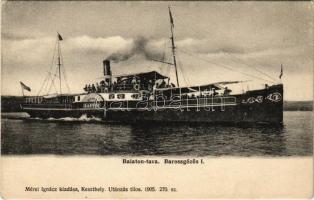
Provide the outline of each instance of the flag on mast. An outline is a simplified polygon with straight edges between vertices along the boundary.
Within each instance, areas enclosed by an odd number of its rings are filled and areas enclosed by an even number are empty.
[[[27,86],[22,82],[20,80],[20,84],[23,90],[27,90],[27,91],[31,92],[31,88]]]
[[[279,76],[280,80],[283,74],[283,68],[281,63],[281,71]]]
[[[57,32],[59,41],[62,41],[63,39],[61,35]]]
[[[171,26],[174,27],[174,23],[172,15],[170,8],[170,5],[169,7],[169,13]]]

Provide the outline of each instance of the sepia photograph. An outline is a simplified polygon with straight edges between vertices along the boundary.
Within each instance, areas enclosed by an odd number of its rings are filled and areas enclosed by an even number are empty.
[[[278,189],[273,196],[267,193],[265,197],[308,197],[312,196],[313,139],[313,4],[309,2],[206,1],[6,1],[2,3],[1,38],[1,144],[2,170],[5,175],[1,178],[2,192],[13,198],[48,197],[92,198],[85,192],[94,192],[116,198],[133,198],[136,193],[148,198],[162,198],[259,197],[254,189],[249,189],[256,179],[264,180],[261,188],[267,185],[262,174],[264,169],[267,178],[272,179],[270,173],[275,165],[260,163],[273,161],[277,164],[294,169],[280,171],[307,185],[295,187],[296,182],[288,181],[280,187],[289,187],[282,190]],[[112,178],[114,184],[97,185],[101,180],[90,180],[93,187],[81,186],[79,180],[72,185],[58,184],[60,179],[52,181],[55,185],[39,181],[44,177],[34,178],[31,174],[36,170],[47,170],[48,163],[54,163],[54,170],[77,167],[83,170],[84,159],[95,159],[94,167],[108,169],[106,173],[120,172],[127,168],[144,166],[143,172],[147,178],[151,170],[160,173],[160,178],[166,177],[169,172],[178,170],[176,177],[186,181],[184,174],[208,169],[206,177],[222,169],[221,159],[236,165],[235,170],[242,170],[232,188],[226,187],[219,193],[217,188],[220,184],[213,186],[213,191],[206,189],[206,179],[197,183],[201,188],[185,190],[180,181],[174,182],[168,186],[156,184],[162,182],[157,180],[132,186],[121,183],[137,175],[130,173],[120,182]],[[247,164],[256,159],[257,167],[269,166],[247,179],[246,185],[247,191],[237,186],[244,169],[252,170]],[[23,182],[13,190],[9,186],[19,173],[23,174]],[[221,170],[219,175],[222,182],[227,176]],[[307,169],[295,167],[284,162],[294,163]],[[122,196],[109,196],[124,192]],[[295,196],[287,194],[295,190]],[[29,175],[21,172],[31,170]],[[225,164],[231,169],[233,164]],[[294,170],[302,170],[303,175]],[[167,166],[171,166],[171,170],[167,171]]]

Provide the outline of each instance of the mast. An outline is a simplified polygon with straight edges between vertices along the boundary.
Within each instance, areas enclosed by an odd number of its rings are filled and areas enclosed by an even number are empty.
[[[174,23],[170,8],[170,6],[168,7],[169,9],[170,25],[171,34],[171,38],[169,39],[171,39],[172,49],[173,60],[173,64],[175,68],[176,78],[177,83],[177,87],[179,87],[179,83],[177,69],[176,58],[175,54],[175,50],[176,46],[175,48],[173,29],[174,29]]]
[[[58,41],[58,61],[57,66],[58,64],[58,70],[59,84],[59,88],[60,94],[62,94],[61,85],[61,70],[59,69],[61,69],[60,54],[60,48],[59,39]]]
[[[51,90],[52,87],[54,87],[56,93],[58,93],[62,94],[62,75],[61,68],[63,64],[63,60],[61,52],[61,43],[60,43],[63,39],[61,35],[57,32],[57,39],[54,47],[52,61],[50,69],[37,95],[39,95],[41,91],[46,90],[47,90],[47,96]],[[63,77],[69,91],[69,87],[67,83],[65,71],[64,72]],[[56,84],[55,86],[55,79],[58,78],[59,80],[59,92],[58,89]],[[51,84],[48,83],[51,78]]]
[[[61,85],[62,85],[61,70],[61,57],[60,59],[61,52],[60,41],[64,40],[63,39],[59,33],[56,34],[58,34],[57,38],[58,37],[57,39],[58,43],[57,52],[58,50],[58,64],[57,62],[58,68],[59,84],[59,88],[60,94],[62,94],[62,90]]]

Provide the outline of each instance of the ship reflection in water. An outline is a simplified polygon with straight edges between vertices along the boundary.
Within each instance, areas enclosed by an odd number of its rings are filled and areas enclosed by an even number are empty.
[[[308,156],[312,154],[312,135],[311,112],[284,112],[284,127],[246,127],[202,125],[201,126],[177,125],[137,125],[105,124],[95,119],[82,118],[77,120],[69,118],[61,120],[17,119],[11,115],[2,114],[2,154],[8,155],[45,154],[70,155],[124,155],[128,156],[149,155],[182,156]]]

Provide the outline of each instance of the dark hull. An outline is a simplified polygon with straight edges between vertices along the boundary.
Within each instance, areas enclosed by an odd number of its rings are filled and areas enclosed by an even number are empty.
[[[165,110],[161,110],[148,112],[142,111],[115,111],[107,113],[107,119],[112,121],[135,122],[151,121],[162,122],[177,122],[200,123],[240,123],[244,122],[248,123],[252,123],[256,122],[261,123],[282,123],[282,117],[279,112],[275,113],[273,112],[270,114],[263,111],[257,112],[261,110],[257,107],[244,108],[240,106],[235,106],[233,107],[226,107],[224,111],[217,109],[215,111],[211,111],[203,110],[197,111],[194,109],[190,109],[190,111],[182,110],[184,111]]]
[[[282,85],[276,85],[267,89],[251,91],[244,94],[231,96],[236,99],[235,105],[210,105],[195,107],[187,107],[183,105],[176,108],[161,108],[148,110],[134,109],[127,110],[117,109],[110,109],[106,110],[102,109],[48,109],[50,108],[42,109],[37,108],[35,109],[25,107],[24,109],[31,117],[48,118],[56,118],[73,117],[78,118],[85,114],[88,116],[92,116],[101,118],[105,121],[117,121],[127,123],[158,122],[173,122],[196,123],[230,123],[234,124],[247,123],[258,123],[281,124],[283,120],[283,89]]]
[[[25,109],[24,107],[23,111],[27,112],[32,118],[40,118],[44,119],[53,118],[67,118],[65,117],[79,118],[83,115],[89,116],[93,116],[97,117],[101,115],[103,112],[102,110],[86,110],[70,109],[58,110],[40,109]]]

